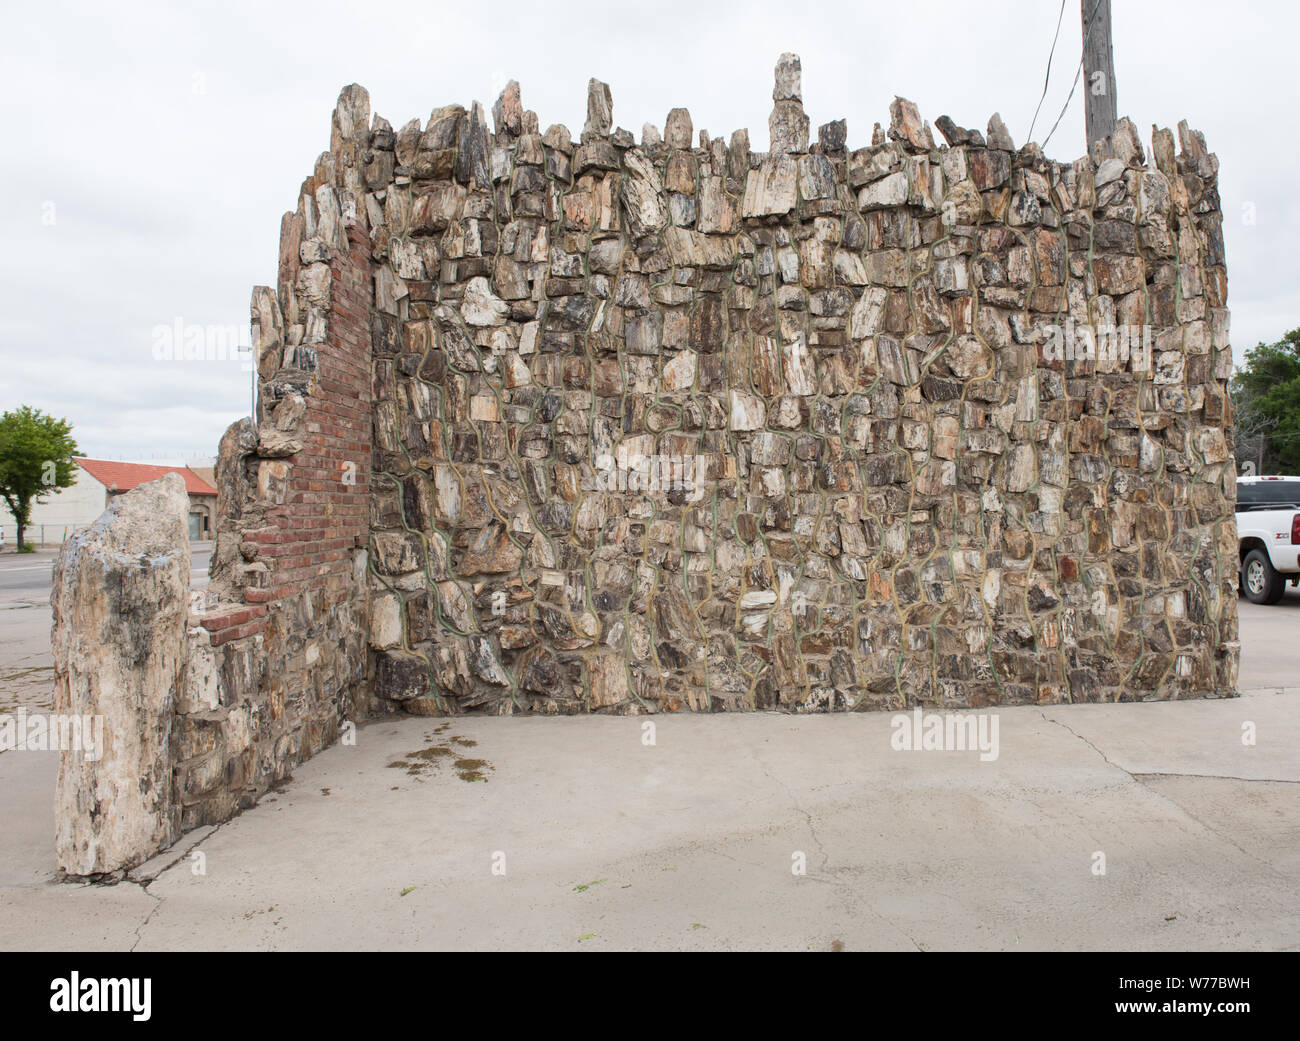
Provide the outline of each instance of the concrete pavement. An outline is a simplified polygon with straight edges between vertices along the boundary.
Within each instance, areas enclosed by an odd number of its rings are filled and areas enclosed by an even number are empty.
[[[1243,646],[1238,686],[1243,691],[1262,688],[1300,687],[1300,591],[1288,585],[1283,598],[1278,604],[1267,606],[1253,604],[1243,597],[1239,599],[1240,630]]]
[[[130,880],[113,887],[54,884],[50,804],[55,758],[35,753],[0,754],[0,949],[795,949],[799,950],[1300,949],[1300,685],[1295,676],[1300,595],[1268,609],[1242,602],[1243,698],[1216,701],[1002,709],[997,760],[982,763],[977,753],[894,751],[890,715],[397,719],[362,726],[354,746],[335,746],[300,768],[291,782],[230,823],[193,833]],[[1253,724],[1256,744],[1242,743],[1243,723]]]

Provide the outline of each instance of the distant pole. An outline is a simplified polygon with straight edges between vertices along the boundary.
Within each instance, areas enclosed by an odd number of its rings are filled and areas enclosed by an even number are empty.
[[[1111,0],[1081,0],[1081,13],[1084,43],[1083,50],[1085,85],[1085,115],[1088,149],[1090,155],[1096,142],[1109,138],[1114,131],[1117,118],[1117,110],[1111,24]]]

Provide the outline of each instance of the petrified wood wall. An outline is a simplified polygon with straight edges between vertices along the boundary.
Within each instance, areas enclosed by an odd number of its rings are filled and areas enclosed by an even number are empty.
[[[251,307],[258,372],[257,415],[232,426],[220,445],[218,526],[209,590],[191,602],[188,631],[176,614],[188,592],[188,565],[171,595],[172,619],[146,743],[62,779],[60,861],[71,875],[123,871],[189,828],[226,819],[368,713],[833,710],[1234,695],[1238,660],[1228,317],[1216,159],[1188,126],[1153,132],[1151,164],[1127,119],[1095,155],[1064,166],[1013,143],[996,114],[983,135],[939,118],[940,146],[909,101],[895,99],[889,131],[850,151],[843,121],[825,124],[811,147],[794,56],[777,64],[770,153],[751,153],[746,132],[696,141],[684,108],[635,138],[613,124],[609,87],[592,80],[581,140],[525,111],[512,82],[492,113],[451,105],[394,132],[358,86],[345,87],[333,116],[331,141],[283,222],[276,287],[256,287]],[[65,581],[54,645],[74,703],[94,694],[95,677],[68,640],[120,607]],[[171,775],[171,789],[132,807],[126,831],[81,810],[141,773]],[[183,524],[149,554],[189,559]]]
[[[940,146],[909,101],[894,101],[890,129],[853,150],[842,121],[824,125],[811,146],[795,57],[778,64],[769,154],[750,152],[746,131],[713,139],[678,108],[636,140],[613,124],[609,88],[593,80],[580,141],[559,125],[542,131],[512,82],[487,118],[482,108],[443,107],[395,132],[355,86],[341,97],[333,145],[301,200],[293,252],[306,265],[319,238],[353,222],[369,235],[374,278],[369,642],[373,690],[381,702],[423,713],[895,708],[1232,695],[1237,646],[1228,322],[1216,161],[1196,131],[1154,131],[1151,163],[1127,119],[1099,154],[1065,166],[1014,144],[995,115],[985,136],[939,119]]]

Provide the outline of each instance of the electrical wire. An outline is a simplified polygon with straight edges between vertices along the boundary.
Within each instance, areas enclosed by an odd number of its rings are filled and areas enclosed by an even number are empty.
[[[1049,87],[1051,67],[1062,21],[1066,0],[1062,0],[1056,28],[1048,58],[1044,87],[1034,114],[1029,131],[1025,139],[1027,141],[1031,141],[1035,124]]]
[[[1061,121],[1072,99],[1078,84],[1079,79],[1083,71],[1087,47],[1095,22],[1097,12],[1102,0],[1096,0],[1086,25],[1084,33],[1083,51],[1070,92],[1055,123],[1043,143],[1044,150]]]

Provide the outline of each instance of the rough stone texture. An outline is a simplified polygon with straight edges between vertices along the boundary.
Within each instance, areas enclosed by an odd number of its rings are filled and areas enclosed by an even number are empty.
[[[801,153],[808,151],[810,121],[803,110],[801,84],[801,64],[798,56],[788,53],[782,55],[776,67],[773,93],[774,107],[768,122],[772,154]]]
[[[593,81],[581,147],[555,127],[546,140],[494,138],[491,188],[418,162],[366,187],[376,275],[393,286],[391,349],[376,352],[371,584],[385,607],[370,639],[377,698],[423,711],[533,712],[888,708],[1230,695],[1236,668],[1232,472],[1223,432],[1230,423],[1226,290],[1214,159],[1184,126],[1182,156],[1149,169],[1127,131],[1105,162],[1049,163],[1034,145],[1016,152],[997,115],[984,136],[939,119],[948,147],[938,147],[914,103],[893,101],[888,139],[851,151],[843,123],[827,125],[810,153],[796,58],[777,64],[772,154],[750,154],[747,133],[692,143],[689,113],[671,110],[663,137],[649,127],[639,148],[612,124],[609,89]],[[1152,364],[1052,354],[1051,327],[1144,326],[1152,343]],[[690,461],[690,480],[656,480],[665,460]],[[428,663],[427,695],[411,678],[418,659]],[[425,199],[437,200],[438,223],[419,222]]]
[[[56,848],[59,868],[71,877],[106,874],[143,862],[178,837],[181,814],[172,789],[172,709],[183,688],[190,560],[187,526],[189,503],[183,480],[173,473],[115,498],[97,522],[73,534],[60,550],[53,567],[52,592],[56,716],[103,717],[104,746],[99,758],[88,761],[82,751],[62,751],[56,793]]]
[[[222,439],[217,459],[218,515],[208,594],[190,619],[187,697],[177,708],[175,774],[183,828],[226,820],[288,775],[294,766],[337,739],[342,725],[368,715],[369,692],[365,683],[366,635],[371,626],[367,584],[371,435],[376,414],[370,395],[371,357],[392,350],[380,305],[396,307],[396,294],[409,292],[404,283],[371,269],[367,183],[388,183],[402,158],[426,163],[472,184],[491,181],[491,139],[482,107],[438,109],[423,135],[416,120],[395,136],[385,120],[370,121],[368,95],[355,85],[340,94],[331,146],[300,190],[298,210],[283,217],[277,288],[257,287],[252,294],[253,340],[258,359],[258,415],[233,424]],[[483,278],[467,290],[467,317],[490,327],[505,306]],[[517,84],[511,83],[494,111],[502,140],[525,128]],[[425,256],[397,242],[394,269],[408,276],[424,272]],[[451,193],[419,217],[435,226],[455,199]],[[338,211],[337,223],[321,219]]]

